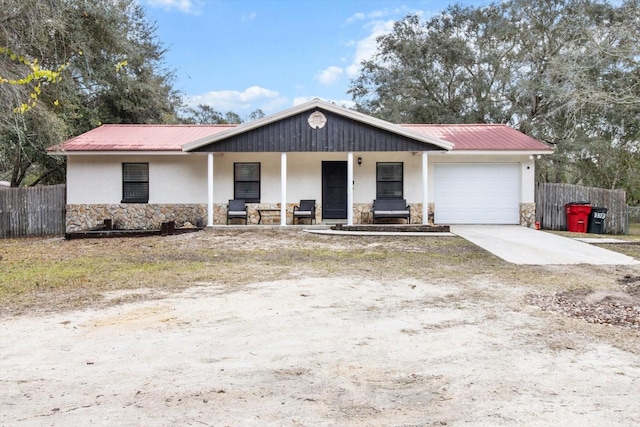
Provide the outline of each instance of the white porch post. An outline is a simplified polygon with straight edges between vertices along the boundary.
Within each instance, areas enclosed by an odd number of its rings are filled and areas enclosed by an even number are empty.
[[[286,226],[287,212],[287,201],[286,197],[287,179],[287,155],[284,151],[281,155],[281,221],[280,226]]]
[[[428,152],[424,151],[422,154],[422,192],[423,190],[422,199],[422,203],[423,207],[422,212],[422,225],[428,225],[429,217],[429,202],[428,197],[429,193],[428,182]]]
[[[207,168],[208,184],[207,193],[208,197],[207,210],[208,216],[207,223],[207,227],[212,227],[213,225],[214,214],[213,197],[213,184],[214,162],[214,156],[211,151],[208,155],[208,170]]]
[[[353,152],[348,152],[347,167],[347,225],[349,226],[353,225],[353,188],[354,184],[353,175]]]

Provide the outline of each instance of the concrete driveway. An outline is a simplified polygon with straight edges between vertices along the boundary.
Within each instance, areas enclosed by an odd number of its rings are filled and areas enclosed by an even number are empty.
[[[452,233],[458,235],[509,262],[516,264],[543,265],[552,264],[578,264],[621,265],[632,264],[640,262],[631,257],[572,239],[541,231],[514,225],[452,225],[450,228]]]

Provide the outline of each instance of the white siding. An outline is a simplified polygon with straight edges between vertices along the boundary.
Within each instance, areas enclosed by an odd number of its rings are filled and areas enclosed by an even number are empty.
[[[67,160],[67,204],[119,204],[122,199],[122,163],[129,162],[149,162],[149,203],[160,204],[206,203],[207,199],[207,163],[206,156],[196,155],[167,155],[133,156],[103,155],[97,156],[84,155],[80,156],[69,156]]]
[[[376,162],[404,162],[404,197],[413,203],[421,203],[421,157],[407,152],[354,152],[354,203],[371,203],[376,196]],[[223,203],[233,197],[233,162],[261,162],[261,201],[267,203],[276,203],[280,201],[280,153],[224,153],[224,156],[215,156],[214,197],[215,203]],[[322,200],[322,161],[347,161],[347,153],[287,153],[287,199],[289,203],[295,203],[302,199]],[[357,158],[362,157],[362,164],[358,165]]]
[[[150,177],[150,203],[207,203],[207,155],[70,155],[67,160],[68,204],[119,204],[122,198],[122,162],[148,162]],[[422,203],[422,170],[420,153],[402,152],[354,152],[354,203],[371,203],[376,196],[376,162],[404,162],[404,198],[410,203]],[[261,200],[265,203],[280,203],[280,153],[216,153],[214,157],[214,204],[225,203],[233,197],[233,162],[261,162]],[[442,153],[431,152],[429,156],[429,200],[433,202],[436,189],[435,167],[442,164],[466,163],[478,165],[508,163],[517,165],[518,173],[514,173],[510,180],[518,185],[518,203],[534,203],[534,162],[525,155],[465,155],[458,153]],[[321,161],[347,161],[347,153],[287,153],[287,199],[291,204],[303,199],[322,199]],[[358,157],[362,157],[362,165],[357,164]],[[465,175],[471,172],[461,171]]]

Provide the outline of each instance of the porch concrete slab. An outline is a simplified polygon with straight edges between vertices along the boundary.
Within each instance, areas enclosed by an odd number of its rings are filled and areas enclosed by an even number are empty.
[[[455,236],[455,234],[448,232],[392,232],[370,231],[350,231],[327,229],[304,229],[303,231],[314,234],[335,235],[365,236],[418,236],[420,237]]]
[[[574,240],[580,241],[585,243],[606,244],[616,244],[633,243],[632,241],[620,239],[612,238],[574,238]]]
[[[574,264],[617,265],[640,264],[640,262],[631,257],[569,238],[516,225],[451,225],[451,232],[475,244],[501,258],[514,264],[533,265]]]

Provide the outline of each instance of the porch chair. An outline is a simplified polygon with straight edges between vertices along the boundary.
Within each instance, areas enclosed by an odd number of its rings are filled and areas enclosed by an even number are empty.
[[[244,219],[246,226],[248,219],[248,213],[246,205],[245,200],[239,199],[229,200],[227,212],[227,226],[230,219]]]
[[[300,219],[309,218],[312,225],[316,218],[316,200],[301,200],[298,206],[293,206],[293,224],[295,225],[297,219],[299,224]]]

